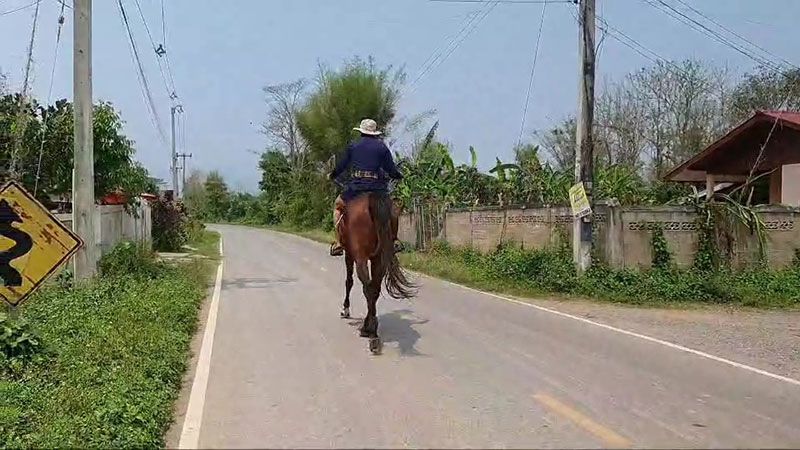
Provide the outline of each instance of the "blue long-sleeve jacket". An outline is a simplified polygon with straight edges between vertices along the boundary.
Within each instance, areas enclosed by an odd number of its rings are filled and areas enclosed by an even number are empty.
[[[356,142],[348,146],[342,158],[338,162],[334,170],[330,175],[332,179],[339,178],[349,167],[355,173],[362,171],[374,173],[378,178],[366,178],[354,176],[347,182],[343,196],[347,200],[362,192],[369,191],[379,191],[386,190],[388,178],[395,179],[401,179],[402,175],[397,168],[391,153],[383,141],[376,137],[364,136]]]

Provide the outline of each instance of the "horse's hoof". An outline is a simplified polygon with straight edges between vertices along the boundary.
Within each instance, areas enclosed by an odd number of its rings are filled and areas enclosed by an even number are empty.
[[[382,350],[382,343],[381,339],[377,337],[374,337],[369,339],[369,349],[372,354],[377,355],[381,354]]]
[[[344,319],[348,319],[351,318],[350,312],[349,308],[345,308],[341,313],[340,311],[340,317]]]

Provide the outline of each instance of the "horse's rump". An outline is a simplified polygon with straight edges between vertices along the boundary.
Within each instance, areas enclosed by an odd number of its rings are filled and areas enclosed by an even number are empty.
[[[372,276],[385,275],[385,286],[389,295],[396,299],[410,298],[416,295],[415,285],[406,278],[395,253],[394,244],[393,215],[394,205],[387,192],[370,192],[358,196],[347,202],[345,218],[345,243],[347,250],[357,265],[365,265],[369,259],[373,262]],[[375,268],[376,263],[383,269],[376,273]]]

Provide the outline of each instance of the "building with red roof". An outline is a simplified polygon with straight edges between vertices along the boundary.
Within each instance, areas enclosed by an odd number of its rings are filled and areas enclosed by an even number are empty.
[[[678,166],[663,177],[668,181],[691,183],[705,183],[707,192],[744,184],[749,179],[753,180],[758,179],[768,184],[768,200],[770,204],[779,204],[791,206],[800,206],[800,112],[792,111],[759,111],[692,158]]]

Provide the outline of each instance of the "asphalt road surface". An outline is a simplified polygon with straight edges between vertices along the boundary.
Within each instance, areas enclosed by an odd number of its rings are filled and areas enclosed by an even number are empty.
[[[385,344],[382,356],[370,355],[367,340],[357,336],[357,321],[338,318],[344,291],[344,261],[326,256],[327,247],[292,236],[262,230],[222,226],[225,259],[207,387],[193,390],[190,408],[200,409],[199,448],[240,447],[364,448],[371,447],[501,448],[694,447],[800,447],[800,387],[795,380],[778,378],[637,336],[501,299],[430,278],[420,278],[420,295],[412,301],[379,300],[380,333]],[[363,318],[366,306],[357,280],[353,296],[353,318]]]

